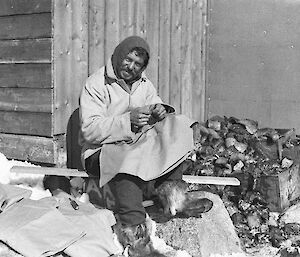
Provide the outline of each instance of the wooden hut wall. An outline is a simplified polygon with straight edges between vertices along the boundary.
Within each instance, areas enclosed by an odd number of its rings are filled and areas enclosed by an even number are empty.
[[[11,158],[28,159],[33,159],[37,161],[53,162],[55,143],[47,138],[52,135],[52,92],[53,90],[51,80],[51,27],[51,0],[1,0],[0,5],[0,106],[0,151],[4,153]]]
[[[151,49],[151,59],[146,73],[156,87],[163,100],[176,108],[178,113],[182,113],[199,120],[204,120],[205,80],[204,73],[205,50],[206,0],[91,0],[87,1],[63,0],[0,0],[0,9],[0,152],[11,158],[61,165],[65,160],[66,131],[71,123],[71,141],[76,142],[78,124],[72,124],[72,116],[78,122],[77,112],[79,95],[84,82],[89,75],[105,64],[115,47],[121,40],[130,35],[140,35],[149,42]],[[71,149],[75,149],[77,142],[71,145]]]
[[[51,1],[42,1],[42,5],[36,1],[32,1],[30,10],[28,6],[26,10],[21,7],[30,1],[7,1],[5,0],[0,2],[0,71],[1,75],[0,80],[0,128],[2,133],[28,134],[32,135],[51,136],[51,30]]]
[[[178,113],[183,113],[193,118],[200,120],[204,120],[204,106],[205,92],[204,79],[205,41],[206,7],[206,0],[101,0],[90,0],[89,13],[89,65],[88,70],[90,75],[106,62],[111,55],[114,48],[121,40],[130,35],[138,35],[144,38],[149,42],[151,50],[151,56],[149,66],[146,71],[147,75],[156,87],[162,99],[175,107]]]

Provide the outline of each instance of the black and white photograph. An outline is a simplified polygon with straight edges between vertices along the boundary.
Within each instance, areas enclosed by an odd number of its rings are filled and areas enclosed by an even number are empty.
[[[0,257],[300,257],[300,0],[0,0]]]

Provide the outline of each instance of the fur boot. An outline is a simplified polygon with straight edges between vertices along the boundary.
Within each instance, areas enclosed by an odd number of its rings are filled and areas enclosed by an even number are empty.
[[[122,225],[118,223],[115,227],[115,232],[117,235],[119,241],[127,253],[129,257],[150,256],[155,256],[151,255],[154,251],[150,237],[151,233],[151,221],[147,219],[144,223],[138,225],[126,226]]]
[[[196,199],[189,196],[188,191],[188,185],[185,181],[181,180],[168,180],[159,185],[156,189],[156,194],[160,203],[161,204],[166,215],[171,214],[173,217],[177,214],[182,215],[186,217],[201,217],[201,213],[207,212],[211,209],[213,205],[212,201],[206,198]]]

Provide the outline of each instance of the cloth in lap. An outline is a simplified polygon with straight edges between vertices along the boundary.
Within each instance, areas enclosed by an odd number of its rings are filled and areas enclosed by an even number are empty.
[[[50,256],[62,251],[76,241],[83,237],[85,233],[82,229],[75,226],[55,208],[57,200],[53,199],[34,200],[24,199],[12,205],[0,214],[0,240],[4,242],[18,252],[26,257],[31,257]]]
[[[185,116],[181,115],[169,114],[163,121],[158,122],[151,126],[144,127],[142,132],[136,134],[136,139],[131,143],[123,142],[119,144],[104,144],[100,154],[100,186],[104,185],[108,182],[118,173],[124,173],[136,176],[146,181],[158,178],[170,171],[184,161],[187,155],[193,148],[193,131],[190,127],[194,122]]]

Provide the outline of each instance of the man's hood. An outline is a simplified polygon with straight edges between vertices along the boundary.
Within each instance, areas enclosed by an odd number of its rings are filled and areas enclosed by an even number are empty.
[[[128,37],[121,42],[119,44],[115,49],[114,51],[111,59],[114,72],[117,76],[117,68],[121,63],[122,61],[132,49],[136,47],[140,47],[146,50],[147,51],[149,56],[150,56],[150,49],[148,43],[142,38],[138,36],[131,36],[129,37]]]

